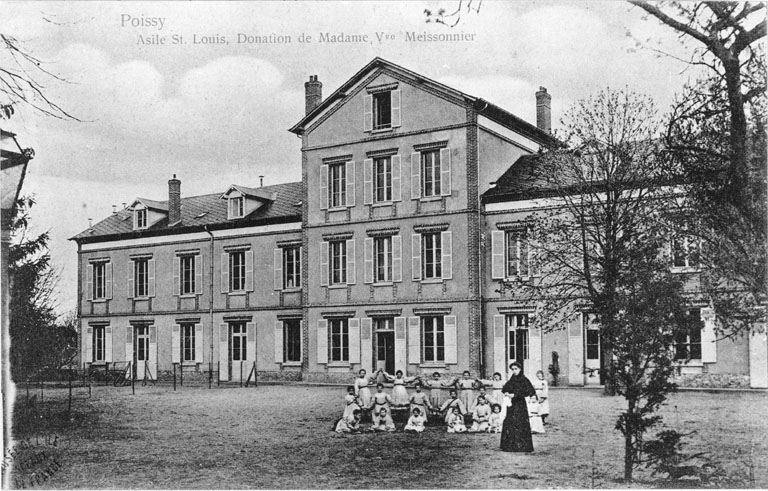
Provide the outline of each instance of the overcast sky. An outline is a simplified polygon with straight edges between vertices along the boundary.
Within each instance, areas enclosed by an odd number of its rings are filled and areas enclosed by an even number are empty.
[[[466,14],[455,28],[425,23],[424,8],[455,8],[458,2],[66,2],[3,2],[0,32],[12,35],[67,83],[45,80],[47,96],[84,122],[59,121],[20,107],[10,121],[0,121],[4,128],[17,133],[20,145],[36,149],[22,194],[34,194],[39,202],[32,211],[35,231],[50,230],[52,262],[62,272],[60,311],[76,308],[76,246],[68,238],[110,214],[114,203],[120,206],[138,196],[160,200],[167,199],[167,180],[175,173],[182,180],[182,196],[224,191],[230,183],[257,186],[259,174],[270,184],[300,180],[300,139],[286,131],[304,115],[304,81],[317,74],[326,96],[377,56],[478,97],[482,97],[535,124],[535,90],[544,85],[552,96],[553,126],[572,103],[606,87],[627,87],[651,95],[663,111],[693,74],[682,63],[656,54],[650,47],[683,55],[678,37],[624,2],[485,2],[478,13]],[[406,33],[466,33],[475,39],[468,42],[407,42]],[[256,44],[238,43],[238,35],[291,36],[292,43]],[[319,43],[320,33],[368,36],[370,43]],[[156,34],[166,40],[164,45],[141,44]],[[227,43],[193,44],[193,39],[216,39]],[[313,37],[310,43],[298,42],[302,34]],[[8,64],[7,53],[0,53],[0,65]],[[181,36],[183,43],[173,44],[173,36]],[[387,36],[380,43],[375,33]]]

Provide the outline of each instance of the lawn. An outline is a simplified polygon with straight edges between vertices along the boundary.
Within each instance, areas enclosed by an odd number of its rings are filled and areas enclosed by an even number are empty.
[[[429,427],[422,436],[402,433],[386,434],[337,435],[330,430],[333,422],[341,413],[345,388],[301,385],[262,385],[257,388],[184,388],[175,392],[169,387],[137,387],[133,396],[130,387],[94,387],[90,399],[84,389],[77,390],[71,414],[67,415],[67,390],[45,390],[44,401],[24,412],[26,394],[19,390],[14,418],[17,438],[26,438],[27,443],[19,445],[9,487],[224,489],[261,488],[553,488],[627,487],[621,482],[623,450],[621,435],[613,429],[623,399],[602,396],[597,389],[551,389],[552,412],[546,434],[534,436],[534,454],[512,454],[499,451],[499,434],[447,434],[442,427]],[[768,487],[768,393],[721,393],[683,392],[672,396],[663,413],[667,425],[683,432],[694,431],[685,450],[709,452],[710,461],[734,480],[719,482],[723,486]],[[640,471],[631,487],[653,487],[649,473]]]

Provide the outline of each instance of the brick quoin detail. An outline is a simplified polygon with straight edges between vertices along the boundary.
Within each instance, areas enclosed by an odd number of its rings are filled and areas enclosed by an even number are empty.
[[[467,122],[466,146],[467,164],[467,205],[468,213],[467,217],[468,227],[467,235],[468,245],[468,277],[470,298],[468,318],[469,348],[469,369],[476,375],[480,374],[481,362],[480,349],[482,349],[481,322],[481,299],[480,280],[481,276],[479,254],[481,218],[480,213],[479,198],[478,137],[477,114],[471,104],[466,104]]]
[[[302,137],[302,232],[301,277],[302,287],[302,373],[306,373],[309,369],[309,310],[307,306],[309,303],[309,287],[308,260],[309,252],[308,229],[308,213],[309,209],[308,202],[308,158],[305,150],[308,138],[306,132]]]

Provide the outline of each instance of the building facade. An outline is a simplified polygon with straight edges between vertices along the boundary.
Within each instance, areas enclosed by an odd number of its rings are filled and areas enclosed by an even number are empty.
[[[499,278],[527,274],[519,226],[528,202],[500,191],[512,172],[551,140],[550,96],[543,87],[536,93],[537,125],[532,125],[486,101],[458,91],[377,57],[324,100],[317,75],[305,82],[306,115],[290,130],[302,138],[302,182],[252,188],[235,184],[218,194],[182,198],[179,179],[170,179],[168,201],[140,199],[73,238],[78,243],[79,293],[83,363],[95,367],[130,362],[138,377],[160,378],[181,365],[186,375],[204,377],[211,371],[224,381],[240,381],[256,372],[260,378],[348,382],[359,369],[456,374],[468,369],[475,376],[503,373],[511,360],[522,360],[529,375],[551,363],[548,353],[559,352],[562,384],[581,385],[592,383],[599,368],[599,335],[585,323],[543,335],[532,320],[530,306],[495,292]],[[752,372],[761,362],[745,364],[745,354],[760,351],[758,341],[726,346],[717,341],[718,360],[701,361],[701,367],[728,374],[723,384],[748,384],[759,379]],[[699,343],[710,344],[705,331]],[[761,365],[768,372],[764,351]]]

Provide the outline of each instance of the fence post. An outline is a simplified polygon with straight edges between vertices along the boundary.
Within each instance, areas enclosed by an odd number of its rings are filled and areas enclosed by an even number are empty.
[[[176,363],[173,363],[173,390],[176,391]]]
[[[220,385],[220,379],[221,361],[217,362],[217,387],[221,386]]]
[[[183,386],[183,363],[180,362],[179,364],[180,372],[180,386]]]
[[[254,361],[253,364],[254,382],[254,387],[257,387],[258,383],[257,382],[257,374],[256,365],[256,361]]]
[[[209,389],[211,389],[212,385],[212,362],[209,361]]]
[[[240,361],[240,387],[243,387],[243,382],[242,378],[243,372],[243,363],[244,362]]]
[[[41,394],[40,401],[42,404],[43,400],[43,385],[42,380],[39,380],[40,390]]]
[[[135,395],[135,375],[134,370],[135,366],[132,362],[128,365],[130,365],[131,383],[132,391],[132,395]]]
[[[71,413],[72,397],[72,373],[73,372],[69,371],[69,382],[68,386],[69,392],[68,406],[68,410],[67,414],[69,419]]]

